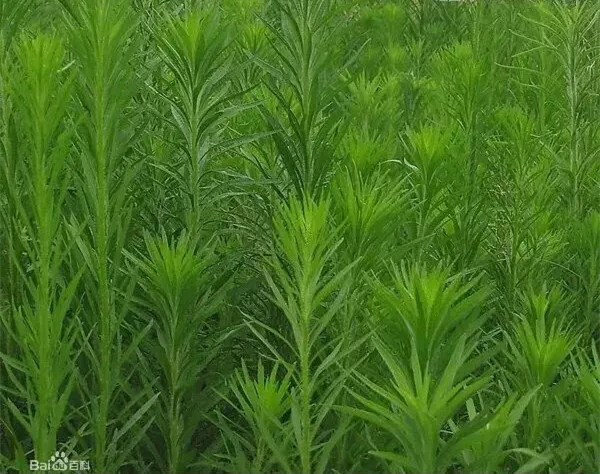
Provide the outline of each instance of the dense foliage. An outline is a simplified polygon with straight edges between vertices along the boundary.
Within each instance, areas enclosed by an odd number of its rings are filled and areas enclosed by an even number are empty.
[[[600,471],[600,88],[600,3],[594,0],[516,1],[346,0],[2,0],[0,14],[0,472],[29,472],[29,460],[88,459],[91,472],[223,472],[590,473]]]

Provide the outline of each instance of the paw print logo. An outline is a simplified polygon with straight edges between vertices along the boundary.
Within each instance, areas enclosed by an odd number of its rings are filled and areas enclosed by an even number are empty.
[[[68,470],[69,460],[65,452],[61,452],[57,451],[50,459],[50,463],[52,470],[57,471],[64,471]]]

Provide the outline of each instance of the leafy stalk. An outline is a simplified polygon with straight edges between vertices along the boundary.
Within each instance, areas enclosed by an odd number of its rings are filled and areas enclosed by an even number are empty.
[[[71,2],[64,0],[65,19],[70,33],[71,45],[80,68],[79,81],[79,97],[83,111],[83,124],[79,133],[78,152],[80,157],[78,186],[79,208],[73,227],[85,226],[86,232],[77,240],[81,262],[87,269],[85,278],[89,319],[87,329],[93,333],[92,342],[87,351],[94,375],[93,390],[95,396],[90,406],[90,419],[93,436],[93,453],[92,460],[95,471],[104,472],[118,469],[138,437],[132,435],[133,441],[122,447],[120,439],[131,426],[126,419],[139,419],[154,400],[146,389],[141,393],[149,400],[134,412],[125,404],[127,418],[119,415],[115,405],[120,379],[127,375],[123,372],[125,361],[121,346],[123,317],[127,314],[127,299],[119,303],[120,295],[127,294],[130,283],[120,272],[123,247],[132,210],[132,204],[127,195],[127,188],[135,172],[133,165],[123,165],[134,130],[128,109],[136,83],[131,74],[131,65],[135,44],[131,37],[136,22],[126,0],[110,0]],[[123,420],[123,428],[116,428],[115,420]],[[140,433],[146,429],[142,424]]]
[[[22,186],[22,198],[16,205],[15,214],[11,216],[22,230],[19,236],[25,255],[10,255],[26,290],[22,300],[14,302],[9,311],[12,320],[2,317],[4,329],[13,339],[19,351],[19,359],[15,359],[13,354],[2,354],[8,376],[15,384],[15,389],[3,394],[11,396],[5,401],[15,419],[19,420],[31,437],[36,458],[48,459],[59,446],[58,433],[69,416],[65,412],[76,377],[74,346],[77,308],[74,297],[81,273],[68,280],[60,274],[66,257],[65,222],[63,217],[66,192],[71,178],[67,168],[70,133],[66,112],[70,103],[73,79],[72,70],[64,70],[65,53],[61,42],[55,37],[40,36],[20,43],[17,49],[17,59],[11,78],[11,98],[15,106],[15,126],[18,131],[17,137],[19,160],[14,170],[15,183]],[[27,409],[22,414],[12,397],[23,400]],[[3,170],[6,177],[10,176],[9,163],[3,162]]]

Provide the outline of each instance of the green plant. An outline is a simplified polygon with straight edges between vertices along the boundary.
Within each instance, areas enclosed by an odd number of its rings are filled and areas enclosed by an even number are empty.
[[[449,183],[446,178],[447,164],[444,160],[449,138],[439,127],[425,126],[418,130],[408,130],[404,141],[405,157],[402,164],[405,166],[412,193],[411,197],[413,201],[412,211],[414,215],[410,221],[405,224],[408,239],[416,242],[415,257],[418,261],[426,259],[433,235],[440,230],[447,217],[447,210],[443,204],[444,193]]]
[[[274,132],[273,137],[280,162],[298,198],[302,199],[304,194],[311,196],[318,193],[325,186],[328,175],[336,158],[336,150],[343,135],[344,121],[336,102],[335,73],[331,66],[336,64],[335,48],[330,48],[330,42],[335,41],[334,30],[331,20],[332,2],[328,0],[293,0],[286,2],[275,0],[279,23],[266,22],[273,36],[272,47],[275,59],[273,63],[262,60],[259,62],[270,76],[264,83],[284,113],[275,115],[265,107],[261,108],[265,119]]]
[[[511,365],[514,369],[512,376],[513,383],[522,391],[537,387],[541,387],[528,408],[527,421],[524,425],[526,431],[527,446],[538,446],[547,428],[552,421],[552,417],[542,415],[549,405],[549,394],[556,389],[555,382],[563,365],[577,342],[578,336],[567,321],[565,316],[569,310],[569,306],[556,288],[550,289],[543,288],[540,292],[528,291],[523,296],[523,310],[519,319],[513,322],[512,334],[507,335],[510,351]]]
[[[241,93],[231,89],[234,74],[230,44],[232,40],[229,26],[223,23],[214,12],[196,11],[181,19],[168,18],[166,26],[156,27],[157,42],[168,73],[161,96],[168,103],[172,117],[169,122],[179,135],[178,148],[181,153],[181,159],[173,159],[166,163],[157,164],[181,191],[179,195],[186,199],[181,203],[185,211],[182,220],[189,232],[194,233],[202,230],[202,216],[210,197],[211,186],[205,182],[210,170],[210,160],[218,153],[251,140],[253,137],[229,138],[223,133],[229,119],[245,108],[232,103],[233,99]]]
[[[339,361],[359,344],[360,340],[344,350],[343,334],[326,338],[333,321],[338,317],[350,286],[345,279],[354,264],[336,269],[333,258],[339,244],[336,233],[328,224],[330,202],[316,202],[306,198],[302,201],[293,198],[289,205],[281,208],[274,222],[276,245],[265,276],[275,305],[280,309],[288,324],[284,334],[253,319],[249,321],[252,331],[265,345],[275,359],[291,371],[290,415],[279,436],[285,436],[280,443],[269,442],[268,446],[280,469],[286,472],[322,472],[326,470],[333,447],[345,430],[344,426],[329,426],[332,407],[342,390],[347,374],[337,368]],[[247,423],[257,425],[251,432],[260,434],[267,441],[255,417],[244,413]],[[268,339],[283,341],[291,358],[286,358]],[[287,452],[280,451],[287,446]]]
[[[385,365],[386,376],[391,377],[391,383],[381,384],[361,373],[356,373],[356,383],[365,389],[349,389],[360,408],[339,407],[344,411],[359,417],[381,429],[391,437],[374,442],[375,448],[371,453],[381,459],[386,470],[406,472],[444,472],[457,461],[464,450],[475,449],[490,436],[496,441],[506,426],[496,418],[501,413],[510,412],[515,402],[514,398],[493,414],[474,416],[459,428],[453,420],[458,418],[466,403],[491,384],[491,374],[477,370],[488,362],[496,349],[492,348],[476,353],[483,340],[479,329],[486,316],[483,306],[487,293],[484,288],[473,292],[473,284],[462,284],[458,278],[451,279],[441,271],[426,272],[418,268],[395,270],[393,290],[380,282],[374,282],[376,293],[384,305],[375,314],[381,314],[377,321],[379,335],[374,341],[375,348]],[[509,428],[513,429],[523,408],[517,408]],[[451,435],[444,435],[443,430],[448,423],[452,428]],[[506,442],[507,435],[501,436]]]
[[[225,282],[217,280],[213,282],[208,278],[215,265],[214,250],[210,244],[202,247],[184,233],[176,242],[170,243],[165,236],[158,238],[145,237],[148,257],[143,260],[130,256],[146,277],[142,283],[146,297],[143,302],[150,312],[157,338],[144,344],[160,368],[158,381],[156,387],[159,392],[157,420],[166,450],[166,457],[156,456],[162,471],[169,472],[185,471],[195,459],[195,454],[191,447],[191,442],[201,416],[210,406],[210,397],[200,396],[200,378],[207,376],[207,368],[214,360],[220,347],[219,339],[212,341],[207,337],[210,331],[215,331],[208,319],[221,307],[226,287]],[[157,372],[148,367],[149,379],[153,379]],[[208,341],[201,341],[202,334]]]
[[[9,2],[3,2],[0,6],[0,46],[4,47],[8,47],[17,33],[19,26],[23,27],[29,19],[35,15],[37,4],[34,0],[16,0]]]
[[[288,371],[284,377],[280,379],[278,362],[274,364],[270,374],[266,378],[263,363],[259,361],[256,378],[249,374],[246,364],[242,360],[242,370],[236,372],[231,388],[234,399],[226,398],[228,404],[248,422],[249,432],[240,424],[220,413],[218,419],[229,454],[218,456],[223,460],[216,465],[227,472],[246,472],[255,473],[269,471],[279,465],[290,470],[286,452],[291,449],[284,420],[289,414],[291,405],[290,394],[290,381],[292,372]]]
[[[600,287],[600,199],[598,194],[600,13],[597,0],[477,1],[397,0],[0,0],[0,472],[61,469],[66,457],[84,472],[498,472],[596,472],[599,465],[598,351]]]
[[[562,124],[565,128],[565,147],[561,162],[566,179],[565,196],[570,212],[579,217],[583,216],[582,196],[588,185],[587,178],[593,171],[597,149],[593,144],[596,131],[586,117],[586,109],[592,106],[595,86],[597,79],[589,65],[589,60],[597,55],[597,24],[600,12],[595,2],[579,1],[572,5],[567,3],[539,4],[540,19],[527,18],[527,20],[543,31],[540,39],[527,37],[535,49],[544,49],[556,58],[561,69],[562,77],[564,105],[559,112],[563,117]]]
[[[595,471],[600,465],[600,425],[595,415],[600,409],[600,361],[596,347],[592,347],[592,357],[581,355],[574,362],[575,375],[579,378],[584,410],[579,407],[566,406],[558,399],[559,408],[563,409],[565,422],[569,427],[569,437],[568,442],[574,444],[576,448],[572,451],[576,459],[574,465],[582,464],[584,470]]]
[[[131,402],[117,407],[116,398],[128,390],[122,380],[128,380],[133,369],[127,366],[144,332],[134,335],[127,350],[122,349],[123,322],[129,311],[129,296],[136,281],[122,272],[123,249],[126,244],[133,206],[127,191],[137,169],[132,163],[124,164],[135,130],[129,105],[136,86],[129,63],[135,48],[132,33],[135,23],[129,4],[121,0],[110,0],[75,2],[64,0],[65,20],[79,73],[78,95],[82,116],[76,144],[78,158],[76,187],[77,199],[73,204],[72,231],[79,253],[77,257],[80,268],[87,268],[84,277],[87,322],[83,329],[87,334],[82,342],[94,378],[83,382],[86,386],[83,390],[92,398],[85,408],[89,411],[88,419],[91,424],[94,468],[100,472],[117,470],[125,461],[130,451],[141,438],[147,425],[129,434],[127,443],[123,437],[148,410],[156,398],[151,387],[145,387],[137,394],[129,394]]]
[[[64,49],[58,38],[41,36],[19,43],[17,51],[18,63],[14,65],[10,81],[11,98],[15,106],[14,122],[18,135],[18,161],[12,171],[8,162],[3,163],[4,176],[21,186],[22,197],[15,203],[15,218],[18,222],[20,245],[24,252],[21,256],[11,252],[9,257],[16,268],[25,290],[22,301],[14,301],[2,319],[4,329],[18,349],[19,358],[7,352],[0,356],[6,366],[6,373],[15,388],[4,393],[5,402],[11,413],[23,426],[31,438],[35,455],[40,459],[48,459],[59,447],[58,431],[64,426],[69,415],[66,411],[73,386],[77,381],[75,340],[77,335],[77,304],[74,296],[81,276],[81,271],[70,280],[61,274],[68,247],[63,214],[66,193],[71,177],[67,167],[67,160],[71,135],[66,115],[74,77],[72,70],[64,70]],[[21,413],[15,402],[26,404],[26,414]]]

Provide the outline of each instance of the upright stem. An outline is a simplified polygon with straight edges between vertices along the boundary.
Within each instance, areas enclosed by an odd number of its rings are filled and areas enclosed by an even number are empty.
[[[569,171],[572,179],[571,200],[572,211],[577,217],[579,214],[579,179],[578,181],[580,159],[579,154],[579,136],[577,116],[577,105],[579,100],[578,95],[576,66],[577,68],[576,46],[573,38],[570,38],[568,49],[567,88],[567,93],[569,101],[569,130],[570,134],[569,147]]]
[[[169,410],[168,414],[169,418],[169,436],[168,442],[169,448],[168,458],[169,472],[178,472],[181,453],[181,446],[179,441],[181,436],[180,421],[180,397],[178,393],[178,380],[181,375],[180,358],[178,354],[181,349],[177,347],[177,342],[174,338],[178,331],[177,327],[178,311],[176,308],[170,318],[171,322],[169,342],[170,344],[168,384],[169,382]]]
[[[108,221],[109,217],[107,185],[107,163],[106,140],[104,133],[107,123],[105,104],[107,92],[105,88],[105,61],[106,38],[98,36],[96,46],[96,67],[93,93],[94,97],[94,124],[95,128],[94,147],[95,153],[97,185],[96,190],[96,208],[95,212],[96,228],[94,237],[97,250],[96,267],[98,279],[100,331],[99,332],[100,355],[99,362],[99,405],[96,420],[95,439],[95,468],[101,472],[105,469],[106,437],[106,431],[111,393],[111,347],[112,343],[111,330],[111,320],[113,316],[111,309],[111,293],[108,275]]]
[[[311,380],[310,368],[309,331],[309,315],[305,315],[308,317],[301,322],[302,326],[302,346],[300,350],[301,390],[301,410],[302,436],[300,449],[302,472],[306,474],[311,473],[311,406],[310,408],[311,396],[310,382]]]
[[[43,149],[38,146],[34,157],[34,184],[35,205],[37,218],[39,253],[37,262],[39,270],[37,287],[35,316],[38,324],[38,346],[39,368],[38,378],[39,402],[36,415],[37,435],[35,450],[39,459],[48,459],[55,448],[55,440],[56,434],[51,432],[52,403],[56,398],[53,393],[54,389],[51,379],[52,373],[50,362],[52,356],[51,349],[53,341],[49,326],[49,321],[51,316],[50,297],[50,245],[51,238],[48,219],[50,217],[47,205],[52,199],[48,192],[45,165],[46,155]]]

